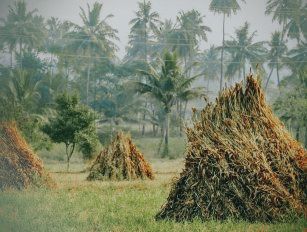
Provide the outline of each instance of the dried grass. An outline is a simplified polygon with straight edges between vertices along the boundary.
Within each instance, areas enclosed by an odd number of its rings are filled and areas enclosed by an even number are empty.
[[[141,153],[132,142],[130,136],[126,136],[121,132],[119,132],[110,145],[101,151],[91,168],[90,173],[87,179],[90,180],[130,180],[139,178],[143,179],[147,178],[152,179],[154,178],[152,170],[150,165],[145,161],[144,157]]]
[[[0,190],[9,189],[23,189],[29,186],[48,187],[52,187],[55,185],[54,183],[44,169],[42,162],[33,152],[17,130],[16,123],[12,122],[1,122],[0,125]]]
[[[258,81],[250,75],[247,79],[246,89],[239,83],[234,87],[224,90],[219,96],[214,104],[209,104],[200,112],[195,112],[193,127],[187,129],[188,142],[185,163],[185,167],[178,180],[174,183],[166,203],[157,215],[156,219],[169,219],[179,221],[190,220],[197,218],[204,220],[212,219],[222,220],[231,218],[240,220],[269,222],[289,219],[289,214],[292,218],[306,215],[307,191],[306,163],[307,153],[299,143],[294,140],[277,117],[273,115],[271,108],[265,102],[265,98]]]

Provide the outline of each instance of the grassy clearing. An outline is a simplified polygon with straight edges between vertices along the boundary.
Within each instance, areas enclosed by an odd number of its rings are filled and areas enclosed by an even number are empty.
[[[155,222],[154,217],[168,196],[172,179],[178,175],[183,166],[183,159],[163,160],[159,159],[149,152],[154,146],[152,140],[140,139],[138,143],[150,159],[156,174],[156,180],[137,181],[103,182],[89,182],[85,180],[88,173],[79,173],[87,166],[76,156],[72,166],[72,173],[65,173],[65,162],[61,161],[49,160],[44,156],[45,165],[58,184],[58,188],[51,190],[31,189],[23,192],[13,191],[0,192],[0,231],[67,231],[186,231],[303,231],[307,226],[307,221],[302,219],[294,223],[265,224],[228,221],[224,222],[210,221],[203,223],[197,220],[189,223],[178,223],[167,221]]]

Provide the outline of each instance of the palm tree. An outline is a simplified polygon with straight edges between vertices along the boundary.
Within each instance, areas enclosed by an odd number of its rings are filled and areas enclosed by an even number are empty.
[[[271,76],[274,69],[276,69],[277,77],[277,82],[279,87],[280,85],[279,71],[283,64],[284,59],[285,61],[285,56],[284,56],[287,51],[287,47],[285,43],[282,40],[282,36],[280,32],[275,32],[272,34],[271,41],[267,44],[270,46],[269,55],[268,53],[269,62],[268,64],[271,70],[266,83],[265,88],[266,90]]]
[[[223,75],[223,69],[224,65],[223,63],[224,57],[225,37],[225,20],[226,16],[229,17],[232,13],[235,14],[240,10],[240,6],[237,0],[212,0],[210,4],[209,9],[214,12],[223,14],[223,21],[222,30],[223,32],[222,37],[222,41],[221,60],[221,66],[220,85],[220,91],[222,90],[223,86],[224,79]],[[245,2],[244,0],[241,1]]]
[[[199,55],[198,61],[199,65],[198,71],[200,71],[204,77],[204,78],[207,82],[207,90],[209,90],[209,84],[210,80],[214,80],[218,79],[219,70],[220,66],[219,67],[218,50],[213,46],[212,45],[209,49],[200,54]]]
[[[0,31],[4,36],[2,39],[9,49],[11,56],[14,50],[16,51],[19,45],[18,53],[19,57],[22,57],[22,52],[24,48],[37,48],[41,46],[44,39],[45,35],[44,21],[42,17],[34,14],[38,11],[37,10],[27,11],[27,7],[25,1],[21,0],[14,2],[13,6],[9,6],[9,10],[8,15],[6,19],[1,19],[3,25],[0,27]],[[12,64],[12,57],[11,62]]]
[[[128,49],[128,57],[136,57],[143,58],[147,63],[148,57],[148,44],[153,35],[158,32],[158,25],[160,24],[159,15],[158,13],[152,10],[151,2],[149,0],[148,2],[144,0],[143,2],[138,2],[138,11],[136,11],[136,18],[133,18],[129,23],[131,26],[131,31],[129,37],[129,42],[130,46]]]
[[[305,39],[307,39],[307,5],[306,3],[303,7],[301,0],[296,0],[298,1],[293,1],[293,3],[296,3],[291,10],[291,13],[288,21],[284,29],[286,34],[287,32],[287,36],[292,39],[296,39],[299,44],[301,36],[302,34]]]
[[[179,28],[177,30],[177,42],[176,49],[179,55],[184,58],[185,69],[192,65],[192,56],[194,56],[198,50],[199,42],[203,40],[207,42],[207,32],[211,32],[210,27],[204,25],[203,18],[205,17],[201,15],[199,11],[195,10],[184,12],[180,12],[178,16],[177,15],[177,20],[179,24]]]
[[[147,78],[147,83],[141,82],[136,82],[136,90],[143,94],[148,94],[158,101],[162,105],[164,114],[164,133],[163,137],[165,146],[163,156],[168,155],[169,131],[169,116],[176,101],[180,98],[191,96],[193,91],[190,88],[191,83],[195,80],[197,76],[189,78],[183,78],[178,65],[177,56],[175,53],[173,54],[166,52],[163,58],[163,62],[161,65],[161,70],[159,71],[151,67],[149,71],[141,71]]]
[[[272,21],[277,21],[281,26],[282,24],[282,31],[281,37],[283,41],[284,40],[284,36],[288,30],[288,36],[290,36],[290,38],[297,38],[299,35],[301,31],[300,27],[304,28],[304,22],[306,22],[306,4],[305,6],[301,8],[302,4],[302,0],[268,0],[265,13],[268,15],[268,14],[272,14],[273,16]],[[302,30],[305,34],[304,35],[307,33]]]
[[[244,26],[236,30],[236,37],[229,41],[225,41],[225,50],[230,53],[231,59],[227,68],[226,72],[226,76],[232,77],[238,72],[239,74],[242,70],[242,79],[245,80],[246,72],[245,73],[246,66],[247,61],[255,68],[258,64],[261,67],[264,61],[264,57],[267,51],[264,46],[265,42],[263,41],[253,43],[253,40],[257,32],[255,31],[249,35],[249,23],[245,22]]]
[[[87,12],[82,8],[80,7],[81,11],[80,16],[84,25],[80,26],[72,23],[74,27],[74,31],[70,32],[65,36],[73,41],[70,45],[71,49],[75,48],[79,51],[82,51],[84,55],[88,59],[87,68],[86,96],[86,103],[89,104],[89,86],[90,80],[91,66],[96,56],[105,57],[112,60],[115,56],[115,51],[118,49],[113,40],[118,40],[117,34],[117,30],[113,28],[108,24],[107,20],[113,17],[112,13],[108,15],[103,19],[101,20],[101,16],[102,4],[95,2],[92,8],[87,3]]]
[[[297,46],[297,47],[293,49],[288,52],[289,60],[289,62],[287,62],[293,73],[297,75],[298,76],[302,76],[303,79],[304,77],[306,82],[306,74],[307,66],[306,62],[307,58],[307,42],[302,42],[302,43]],[[305,75],[300,75],[298,74],[303,74],[301,73],[305,72]]]

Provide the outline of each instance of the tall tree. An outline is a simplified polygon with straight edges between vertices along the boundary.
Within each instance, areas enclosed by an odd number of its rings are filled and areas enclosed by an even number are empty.
[[[223,65],[224,56],[225,36],[225,20],[226,16],[229,17],[232,13],[235,14],[240,10],[240,6],[237,0],[212,0],[210,4],[210,5],[209,9],[214,12],[218,13],[223,14],[222,37],[222,41],[221,60],[221,66],[220,85],[220,91],[222,90],[223,86],[224,79],[223,75],[224,75],[223,71],[224,63]],[[245,2],[244,0],[241,1]]]
[[[72,39],[71,48],[82,52],[87,61],[87,71],[86,94],[86,103],[89,104],[89,88],[91,71],[91,67],[93,63],[97,57],[101,58],[102,57],[106,59],[111,59],[115,58],[115,51],[118,49],[114,41],[119,40],[117,36],[117,30],[113,28],[108,24],[107,20],[113,17],[112,13],[108,15],[103,19],[101,19],[102,4],[95,2],[92,8],[87,3],[87,12],[82,8],[80,7],[81,11],[80,16],[84,25],[80,26],[72,23],[74,27],[73,31],[67,34],[68,39]]]
[[[249,25],[246,21],[243,26],[236,30],[236,37],[229,41],[225,41],[225,50],[231,54],[231,59],[228,66],[225,75],[231,77],[238,73],[242,72],[242,79],[245,80],[246,72],[246,63],[248,62],[253,66],[251,67],[256,67],[257,65],[262,66],[266,52],[268,52],[264,46],[265,42],[263,41],[253,43],[253,40],[256,34],[256,31],[250,34],[249,31]]]
[[[287,51],[287,47],[285,43],[282,40],[282,36],[280,32],[274,32],[271,37],[271,41],[268,44],[270,48],[268,56],[269,61],[268,66],[269,66],[271,70],[266,82],[265,88],[266,90],[269,82],[269,81],[274,69],[276,69],[277,79],[278,86],[280,86],[280,81],[279,72],[283,65],[283,61],[286,59],[285,55]]]
[[[157,70],[151,67],[149,71],[145,71],[141,72],[147,77],[147,83],[139,82],[136,83],[136,89],[141,93],[150,95],[159,102],[160,102],[163,107],[164,115],[164,130],[163,137],[165,146],[163,156],[168,155],[169,133],[169,116],[171,112],[173,107],[178,99],[184,97],[191,96],[192,92],[193,92],[190,87],[192,82],[197,78],[197,76],[189,78],[183,78],[181,72],[179,68],[176,54],[166,52],[163,58],[161,66],[161,70]]]
[[[131,27],[129,38],[128,57],[136,57],[140,59],[144,59],[145,62],[147,62],[149,53],[148,48],[151,42],[152,37],[155,35],[158,30],[158,26],[160,25],[159,14],[152,10],[151,1],[145,1],[141,2],[138,2],[138,11],[135,11],[136,17],[132,19],[129,23]]]
[[[204,80],[207,81],[207,90],[209,90],[209,82],[212,80],[217,80],[219,75],[220,66],[219,65],[218,50],[213,46],[210,47],[210,48],[199,54],[198,62],[198,64],[199,62],[198,69],[202,74],[204,76]]]
[[[207,41],[207,32],[211,31],[210,27],[204,25],[203,17],[205,17],[201,15],[199,11],[195,10],[185,12],[180,12],[178,16],[177,15],[177,20],[179,24],[179,28],[177,30],[177,42],[176,49],[179,55],[184,58],[185,68],[187,71],[188,67],[192,65],[192,59],[198,51],[199,47],[199,42],[203,40],[203,41]]]
[[[0,28],[0,32],[5,35],[2,39],[8,47],[12,56],[13,50],[17,51],[19,57],[22,57],[22,51],[26,48],[30,49],[35,48],[39,48],[42,44],[45,37],[44,19],[40,16],[36,15],[37,10],[27,11],[27,7],[26,2],[22,0],[18,0],[11,6],[10,4],[7,18],[2,20],[2,25]],[[12,57],[11,62],[12,64]]]

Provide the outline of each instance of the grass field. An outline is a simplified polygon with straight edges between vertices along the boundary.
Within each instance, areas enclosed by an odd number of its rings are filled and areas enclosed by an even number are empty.
[[[52,160],[52,152],[62,152],[61,147],[55,147],[53,151],[41,155],[45,162],[46,168],[50,171],[52,176],[57,183],[57,188],[51,190],[41,189],[29,189],[23,192],[15,191],[7,191],[0,193],[0,231],[32,231],[119,231],[226,231],[303,231],[307,226],[307,221],[303,219],[292,223],[285,223],[271,224],[239,222],[230,221],[222,222],[213,221],[201,222],[197,220],[187,223],[177,223],[169,221],[155,221],[154,217],[167,198],[172,181],[180,172],[183,167],[183,160],[182,155],[178,155],[176,159],[164,160],[155,157],[155,150],[158,140],[139,139],[137,142],[152,164],[156,174],[156,180],[109,182],[89,182],[85,180],[88,173],[81,172],[86,166],[77,155],[73,161],[71,174],[64,172],[66,166],[64,161]],[[172,153],[182,154],[185,141],[172,139],[171,143],[180,145],[173,147]]]

